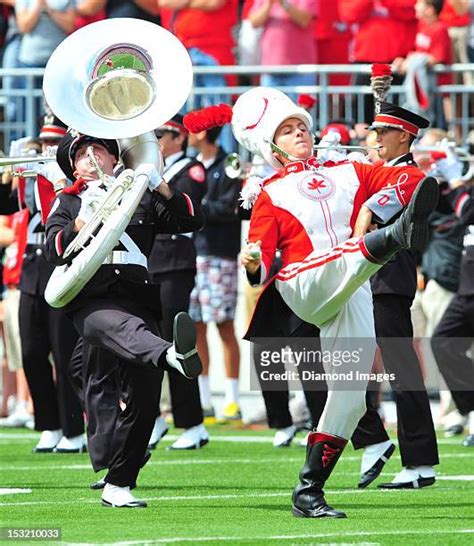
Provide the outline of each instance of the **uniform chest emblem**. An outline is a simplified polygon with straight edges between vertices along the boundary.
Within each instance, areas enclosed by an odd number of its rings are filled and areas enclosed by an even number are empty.
[[[297,185],[300,193],[305,197],[315,201],[325,201],[334,195],[336,187],[334,181],[330,178],[320,173],[313,173],[315,172],[307,174],[299,180]]]

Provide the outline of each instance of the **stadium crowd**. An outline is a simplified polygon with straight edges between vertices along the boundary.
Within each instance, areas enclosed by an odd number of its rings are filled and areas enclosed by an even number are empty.
[[[187,48],[194,66],[334,64],[390,64],[394,83],[405,85],[405,101],[401,105],[382,102],[374,118],[374,97],[366,96],[363,124],[342,117],[316,129],[317,161],[325,167],[346,163],[392,167],[409,166],[437,179],[441,195],[436,209],[429,217],[430,239],[423,252],[402,251],[372,278],[375,329],[379,347],[373,369],[399,372],[404,364],[413,372],[406,385],[400,380],[390,381],[397,407],[398,433],[403,469],[386,488],[421,487],[434,484],[438,459],[434,424],[448,435],[465,435],[463,446],[474,447],[474,387],[470,341],[473,335],[473,206],[474,151],[452,128],[457,106],[445,96],[441,113],[432,100],[433,86],[455,83],[449,71],[433,79],[430,70],[435,64],[474,63],[474,0],[210,0],[0,0],[0,36],[4,68],[43,68],[57,45],[75,30],[105,18],[132,17],[160,24],[178,37]],[[170,363],[147,449],[154,450],[173,422],[182,432],[172,449],[199,449],[212,440],[205,425],[250,422],[255,416],[243,415],[239,397],[239,348],[235,325],[240,264],[246,266],[250,284],[244,288],[249,324],[262,290],[245,260],[239,263],[242,235],[247,233],[252,208],[268,179],[275,175],[275,164],[257,149],[250,149],[252,163],[235,173],[229,166],[229,142],[220,126],[191,131],[182,112],[155,129],[164,157],[164,178],[178,195],[184,193],[201,212],[206,226],[195,233],[157,233],[147,264],[156,299],[159,332],[167,346],[173,342],[175,316],[187,311],[197,327],[197,348],[204,370],[198,378],[183,377]],[[3,286],[0,313],[2,339],[0,427],[29,427],[42,433],[34,452],[78,453],[89,450],[95,471],[108,468],[111,455],[102,448],[114,425],[100,431],[93,401],[99,384],[84,383],[81,340],[68,314],[47,305],[43,292],[54,267],[45,258],[45,223],[49,208],[40,196],[70,192],[76,176],[52,164],[35,164],[25,161],[25,165],[3,168],[0,190],[0,238]],[[299,429],[308,433],[302,443],[311,451],[312,431],[323,417],[328,389],[303,388],[291,397],[287,387],[271,391],[261,382],[267,424],[274,430],[273,447],[289,447]],[[377,478],[396,447],[386,434],[379,412],[381,393],[373,387],[366,396],[367,412],[351,437],[355,448],[363,448],[359,487],[365,487]],[[319,338],[319,327],[296,316],[278,297],[271,302],[270,313],[247,337]],[[54,152],[67,137],[67,127],[46,108],[37,135],[14,135],[9,152],[12,157]],[[207,329],[214,322],[222,344],[225,375],[225,402],[219,415],[212,400]],[[440,373],[440,413],[432,417],[424,380],[426,349],[413,343],[412,338],[431,338],[431,348]],[[271,88],[316,84],[315,75],[263,73],[246,84]],[[194,84],[204,87],[235,85],[237,76],[200,75]],[[131,396],[123,383],[120,397],[110,395],[104,403],[116,419]],[[370,76],[338,74],[330,76],[331,85],[370,85]],[[318,97],[289,92],[290,96],[309,117],[314,115]],[[359,234],[375,231],[386,222],[370,209]],[[264,268],[263,282],[282,269],[279,252]],[[3,118],[13,123],[18,119],[17,102],[6,99]],[[24,87],[21,77],[3,77],[4,90]],[[372,147],[367,156],[343,148],[350,145]],[[472,69],[458,76],[466,86],[474,83]],[[389,338],[405,339],[406,345],[394,348]],[[265,347],[253,344],[256,363]],[[106,151],[118,159],[118,152],[107,143]],[[258,254],[262,241],[249,238]],[[101,489],[106,483],[101,479],[90,487]],[[274,331],[269,323],[284,316]],[[215,99],[204,95],[202,107]],[[432,120],[445,120],[436,128]]]

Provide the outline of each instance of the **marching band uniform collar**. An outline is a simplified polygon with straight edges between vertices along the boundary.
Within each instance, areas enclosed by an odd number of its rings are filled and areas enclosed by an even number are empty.
[[[412,153],[408,153],[404,154],[395,158],[384,163],[384,166],[398,166],[411,165],[416,166]]]
[[[165,168],[168,168],[180,159],[185,155],[185,151],[180,150],[180,151],[165,158],[164,161]]]
[[[304,170],[315,170],[322,167],[329,167],[340,164],[342,162],[327,161],[323,163],[319,162],[317,157],[313,156],[306,160],[297,160],[286,164],[283,169],[282,176],[295,173],[300,172]]]

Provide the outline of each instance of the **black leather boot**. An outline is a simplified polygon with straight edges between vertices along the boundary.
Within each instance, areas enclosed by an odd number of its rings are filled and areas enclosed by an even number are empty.
[[[323,517],[346,518],[345,513],[336,510],[327,504],[324,497],[323,487],[335,466],[346,444],[347,440],[326,433],[312,432],[308,438],[305,464],[299,474],[300,482],[293,492],[293,501],[292,514],[297,517],[316,518]]]
[[[439,191],[439,186],[435,178],[427,177],[418,185],[409,202],[398,219],[392,224],[366,234],[363,239],[366,248],[369,254],[378,261],[383,262],[388,261],[395,253],[404,248],[412,250],[423,251],[428,242],[430,231],[427,217],[435,210],[438,201]]]

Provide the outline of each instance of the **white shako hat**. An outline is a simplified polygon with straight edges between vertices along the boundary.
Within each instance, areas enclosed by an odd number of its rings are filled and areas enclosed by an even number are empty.
[[[271,146],[276,130],[283,121],[289,118],[299,118],[311,131],[313,124],[312,117],[307,111],[297,105],[284,93],[275,89],[264,87],[256,87],[242,94],[238,99],[232,109],[232,130],[236,140],[252,154],[256,154],[262,157],[273,167],[279,170],[283,165],[273,157],[273,151]]]

